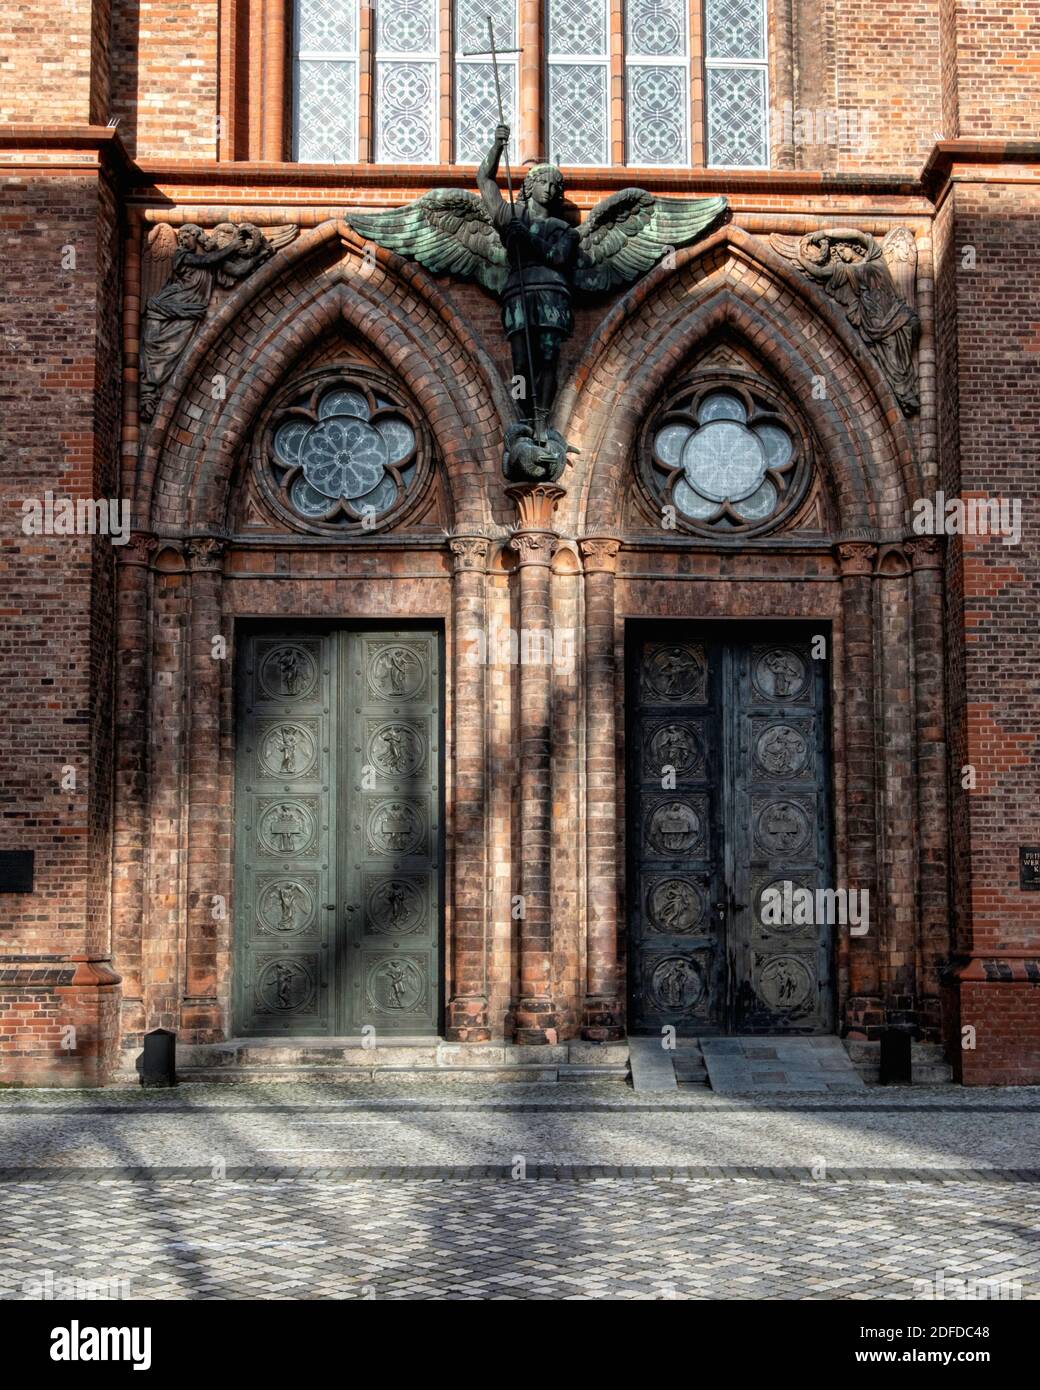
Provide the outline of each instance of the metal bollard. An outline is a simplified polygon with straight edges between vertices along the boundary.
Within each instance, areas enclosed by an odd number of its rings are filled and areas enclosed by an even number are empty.
[[[176,1033],[163,1029],[157,1029],[145,1035],[141,1074],[141,1085],[148,1087],[167,1087],[176,1085]]]
[[[905,1029],[889,1028],[882,1031],[880,1039],[880,1063],[879,1080],[880,1084],[912,1084],[911,1033]]]

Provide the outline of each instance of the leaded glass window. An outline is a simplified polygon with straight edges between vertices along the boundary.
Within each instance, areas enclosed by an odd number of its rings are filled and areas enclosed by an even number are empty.
[[[284,514],[318,529],[372,528],[388,518],[421,482],[428,454],[423,433],[410,407],[390,382],[357,369],[341,372],[312,374],[289,392],[271,416],[266,431],[264,453],[258,464],[264,492]]]
[[[547,0],[547,64],[548,108],[547,155],[554,163],[567,165],[594,166],[610,164],[609,80],[610,46],[608,0]]]
[[[628,0],[625,11],[625,88],[627,163],[638,165],[683,165],[689,163],[689,65],[687,31],[687,0]]]
[[[679,389],[654,417],[644,432],[642,474],[656,511],[668,508],[683,529],[716,535],[731,532],[749,533],[771,528],[804,497],[810,470],[808,444],[777,400],[736,380]]]
[[[439,157],[437,116],[439,59],[438,0],[375,0],[374,13],[375,161],[391,163],[436,163]]]
[[[459,163],[480,163],[490,145],[499,117],[492,63],[486,58],[474,56],[489,53],[488,15],[493,23],[496,48],[501,51],[518,48],[517,0],[455,0],[455,160]],[[517,124],[518,58],[517,53],[501,52],[499,67],[503,108],[507,122],[514,131],[508,153],[512,164],[516,161],[515,129]]]
[[[766,167],[769,162],[768,127],[768,66],[765,0],[705,0],[705,40],[707,159],[708,166],[737,167]]]
[[[294,158],[302,162],[354,162],[357,157],[358,0],[296,0],[294,24],[293,102]]]

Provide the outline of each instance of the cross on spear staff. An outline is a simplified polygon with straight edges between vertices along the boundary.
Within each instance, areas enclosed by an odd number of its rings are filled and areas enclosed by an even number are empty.
[[[528,318],[528,305],[523,270],[523,258],[519,245],[516,249],[516,267],[520,284],[521,302],[524,306],[523,327],[529,377],[528,386],[531,394],[536,443],[540,445],[546,444],[544,410],[539,404]],[[498,49],[496,45],[492,17],[485,15],[490,46],[487,51],[464,51],[464,56],[485,58],[490,56],[492,63],[499,121],[500,126],[506,126],[498,63],[499,54],[523,52],[521,48]],[[516,217],[516,209],[507,142],[503,149],[509,203],[512,216]]]

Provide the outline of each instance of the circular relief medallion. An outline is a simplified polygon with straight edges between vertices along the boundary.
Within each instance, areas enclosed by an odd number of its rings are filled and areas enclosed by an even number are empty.
[[[303,776],[313,768],[316,760],[317,749],[313,734],[305,725],[285,723],[272,728],[262,736],[259,749],[259,756],[262,772],[274,777],[290,778]]]
[[[388,799],[376,803],[369,812],[368,823],[368,835],[371,846],[377,853],[405,855],[412,853],[420,846],[424,835],[424,823],[423,818],[416,806],[408,802],[394,799]]]
[[[690,850],[701,838],[702,827],[700,817],[688,803],[677,800],[660,804],[652,813],[647,832],[648,843],[660,853],[671,854],[684,853]]]
[[[411,699],[423,687],[425,674],[424,664],[415,650],[406,646],[394,644],[382,647],[373,656],[368,667],[368,682],[374,693],[381,698]]]
[[[649,751],[651,766],[655,769],[673,767],[677,776],[685,776],[702,766],[703,760],[697,737],[691,726],[680,724],[668,724],[658,727],[650,736]]]
[[[663,700],[674,701],[688,698],[700,690],[703,682],[704,668],[700,656],[690,647],[672,645],[657,648],[649,658],[645,666],[645,680],[648,687]]]
[[[298,802],[286,800],[269,804],[260,815],[258,833],[261,846],[271,854],[282,855],[301,854],[307,850],[313,840],[315,827],[313,815],[307,806]]]
[[[424,976],[417,964],[408,957],[381,959],[368,972],[367,992],[373,1006],[382,1011],[412,1011],[419,1005],[424,993]]]
[[[760,925],[767,932],[802,934],[811,922],[812,909],[807,910],[804,905],[806,892],[812,894],[812,889],[806,881],[789,876],[780,876],[762,885],[755,897],[755,914]]]
[[[424,743],[419,732],[414,726],[400,723],[388,723],[378,727],[370,734],[368,746],[369,761],[379,773],[389,777],[414,775],[425,763]]]
[[[776,724],[759,733],[755,746],[756,761],[768,775],[778,777],[795,776],[805,769],[809,756],[809,749],[806,739],[800,731],[786,724]]]
[[[760,971],[757,990],[764,1002],[773,1010],[788,1011],[802,1007],[812,1000],[814,984],[811,972],[797,956],[772,956]]]
[[[406,879],[390,878],[378,881],[371,889],[368,896],[366,925],[380,934],[401,935],[412,933],[421,925],[424,915],[424,904],[422,894],[414,883]]]
[[[311,694],[317,682],[317,665],[312,655],[304,648],[290,644],[274,647],[264,658],[260,668],[259,679],[262,693],[269,698],[280,699],[305,697]]]
[[[654,966],[650,981],[650,993],[657,1007],[664,1013],[680,1013],[694,1009],[704,995],[704,980],[699,967],[693,962],[682,956],[670,956],[662,959]]]
[[[808,672],[806,662],[800,654],[790,648],[774,648],[759,654],[754,665],[754,679],[759,692],[771,700],[783,700],[796,699],[804,693],[808,683]]]
[[[790,801],[778,801],[766,805],[759,813],[757,820],[757,840],[772,855],[792,855],[797,853],[809,843],[811,828],[807,813],[800,804]]]
[[[295,958],[270,961],[261,970],[257,979],[256,990],[260,1006],[271,1012],[294,1012],[303,1009],[313,1000],[315,992],[314,978],[307,964]]]
[[[705,901],[703,894],[697,885],[687,880],[673,878],[660,881],[651,889],[648,906],[651,924],[659,931],[678,934],[691,932],[699,925],[704,915]]]
[[[265,931],[289,934],[299,933],[309,926],[314,917],[314,901],[311,891],[304,883],[287,878],[270,881],[261,891],[257,907],[259,923]]]

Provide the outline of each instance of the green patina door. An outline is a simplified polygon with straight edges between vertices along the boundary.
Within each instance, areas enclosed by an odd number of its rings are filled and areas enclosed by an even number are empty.
[[[235,1026],[238,1036],[350,1036],[369,1024],[380,1034],[436,1035],[440,1022],[442,671],[440,634],[430,629],[265,629],[245,634],[240,645],[237,697],[235,964]]]
[[[768,909],[770,895],[827,889],[831,883],[826,663],[814,655],[814,630],[801,623],[742,626],[664,623],[631,627],[628,676],[629,1012],[631,1032],[658,1032],[666,1024],[687,1035],[722,1033],[807,1034],[831,1031],[833,1016],[831,973],[833,926],[816,912],[809,921],[789,912],[781,922]]]

